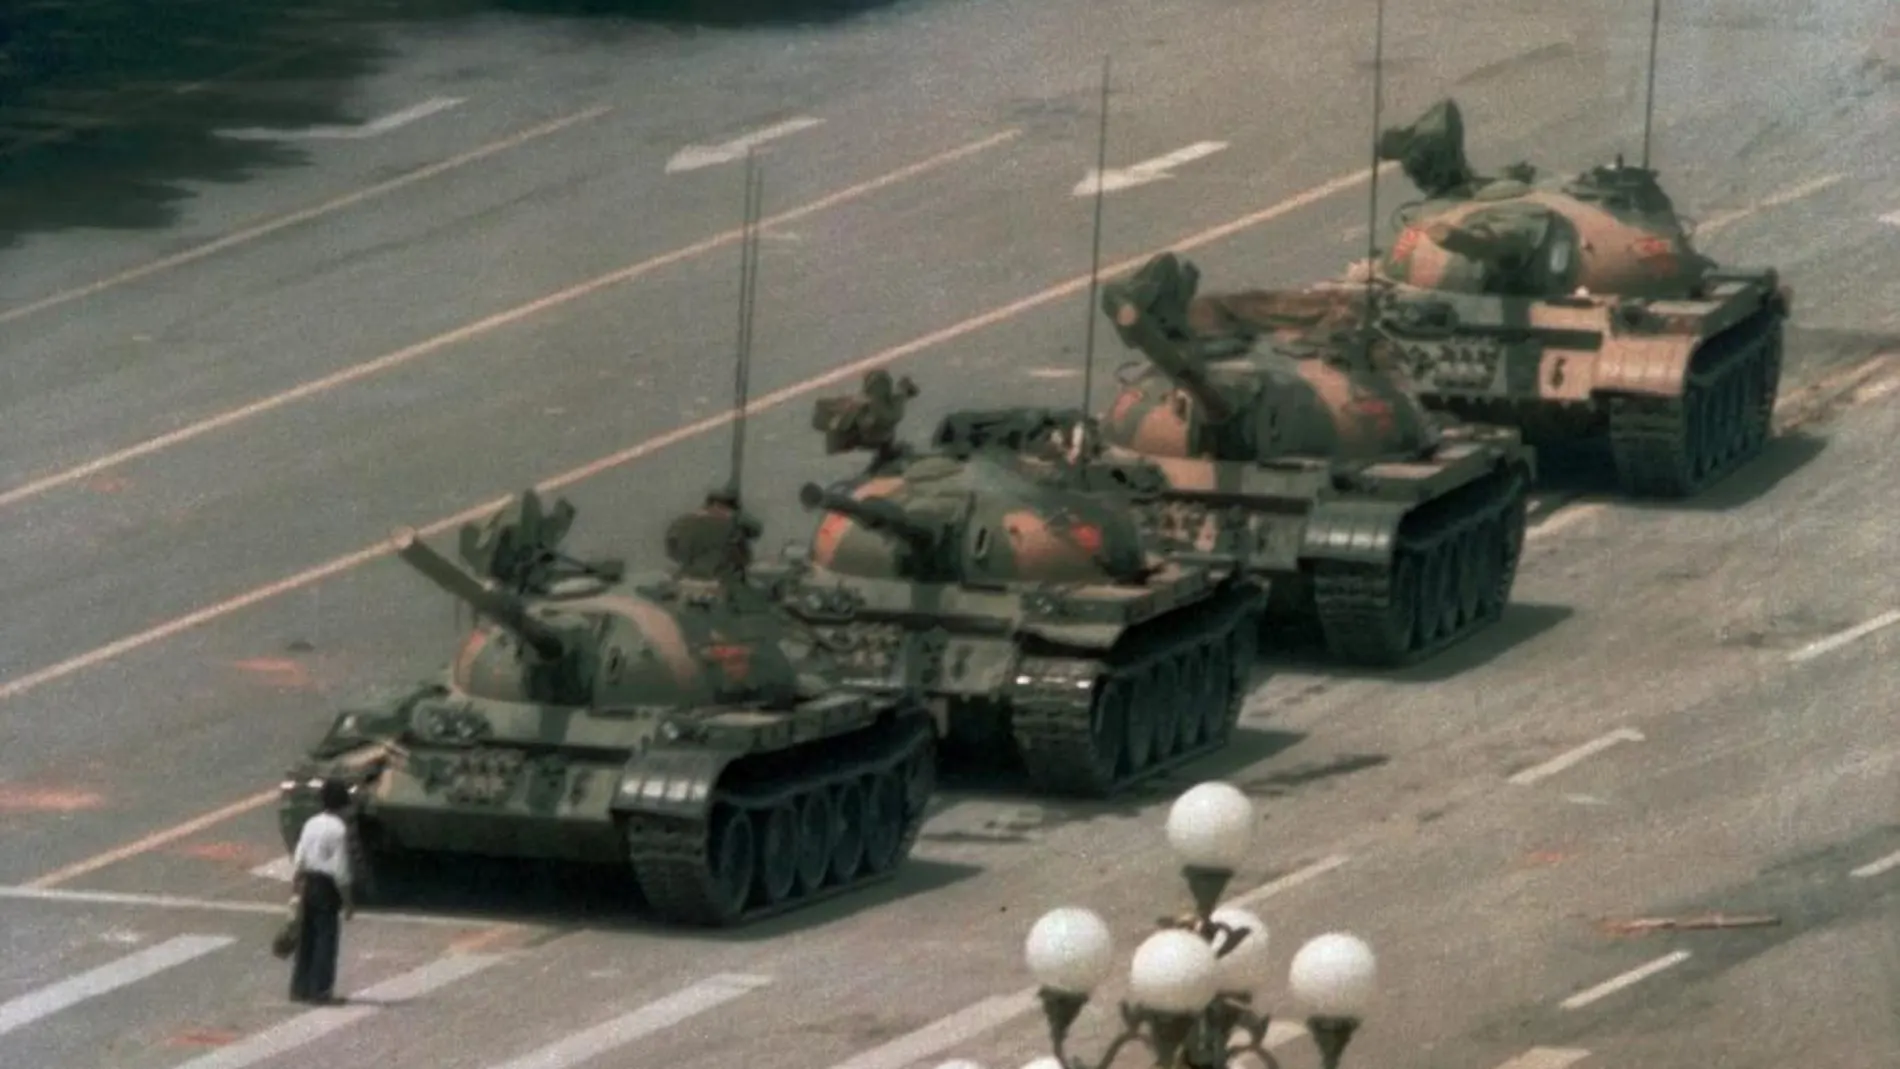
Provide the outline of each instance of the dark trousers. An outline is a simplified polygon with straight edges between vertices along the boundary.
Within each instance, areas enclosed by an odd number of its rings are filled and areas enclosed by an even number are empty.
[[[303,873],[301,921],[290,986],[290,998],[306,1000],[323,999],[333,995],[340,947],[340,918],[342,899],[337,884],[327,874]]]

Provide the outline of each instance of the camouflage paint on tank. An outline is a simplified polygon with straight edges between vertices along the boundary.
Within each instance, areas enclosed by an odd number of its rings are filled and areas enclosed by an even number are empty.
[[[706,899],[704,836],[738,804],[725,792],[732,776],[744,776],[757,797],[824,789],[834,776],[895,774],[931,754],[928,712],[908,699],[825,693],[835,669],[798,629],[787,626],[768,592],[732,574],[696,579],[686,573],[719,565],[732,523],[685,524],[708,545],[669,545],[680,572],[637,583],[622,579],[617,562],[573,562],[536,538],[533,494],[494,525],[529,527],[487,540],[464,537],[464,561],[492,569],[487,579],[441,555],[407,530],[392,541],[399,559],[477,611],[476,623],[440,679],[382,707],[342,713],[308,760],[285,783],[281,817],[288,843],[313,804],[312,777],[344,775],[356,791],[352,817],[377,850],[451,852],[627,865],[670,921],[723,924],[792,907],[794,898],[721,905]],[[894,833],[907,844],[922,813],[906,808]]]

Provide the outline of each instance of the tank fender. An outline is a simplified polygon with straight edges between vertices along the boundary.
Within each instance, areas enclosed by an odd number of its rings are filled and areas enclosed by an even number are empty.
[[[1385,566],[1393,560],[1400,525],[1415,503],[1389,500],[1330,500],[1322,502],[1310,512],[1301,540],[1301,560],[1306,561],[1322,560]]]
[[[1606,340],[1594,372],[1593,393],[1631,394],[1653,396],[1677,396],[1684,392],[1689,365],[1699,339],[1679,335],[1645,336],[1618,335]]]
[[[623,767],[618,788],[610,808],[615,815],[638,813],[671,818],[700,819],[709,811],[715,788],[726,767],[741,755],[735,751],[700,747],[673,749],[654,747],[633,757]]]

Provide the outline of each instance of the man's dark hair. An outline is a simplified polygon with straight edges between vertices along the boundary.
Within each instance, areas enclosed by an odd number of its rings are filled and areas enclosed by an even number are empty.
[[[320,789],[320,801],[324,811],[334,813],[340,812],[348,806],[350,796],[347,784],[341,779],[331,778],[325,780]]]

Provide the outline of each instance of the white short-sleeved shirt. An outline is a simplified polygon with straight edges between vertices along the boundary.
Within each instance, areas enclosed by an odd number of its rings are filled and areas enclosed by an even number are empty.
[[[293,867],[296,871],[319,873],[329,876],[341,887],[351,884],[351,873],[347,843],[348,830],[344,821],[334,813],[322,812],[310,818],[303,826],[293,857]]]

